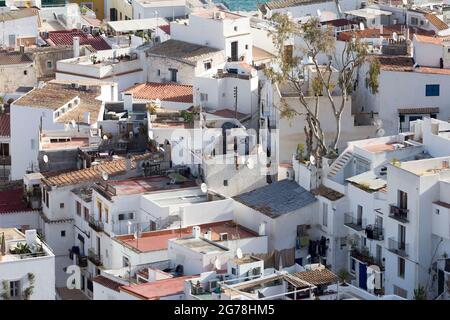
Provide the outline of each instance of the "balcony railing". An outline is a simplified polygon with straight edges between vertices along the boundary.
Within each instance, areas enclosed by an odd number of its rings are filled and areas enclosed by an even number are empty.
[[[101,255],[97,254],[93,249],[88,249],[88,255],[87,259],[93,263],[94,265],[98,266],[102,266],[102,260]]]
[[[392,218],[404,223],[409,222],[408,217],[408,212],[409,210],[405,208],[402,208],[396,205],[390,205],[390,212],[389,216]]]
[[[355,217],[350,213],[349,214],[345,214],[344,219],[344,225],[357,231],[363,231],[366,223],[365,219],[359,219]]]
[[[9,166],[11,165],[11,156],[4,156],[0,155],[0,165],[4,165]]]
[[[383,241],[384,239],[384,233],[382,228],[376,225],[367,225],[365,229],[365,231],[367,238],[378,241]]]
[[[351,253],[350,251],[350,256],[358,260],[366,263],[370,266],[371,265],[375,265],[379,266],[381,270],[384,270],[384,267],[381,258],[378,258],[371,256],[367,248],[362,248],[364,249],[358,248],[352,248]]]
[[[388,250],[396,254],[404,257],[408,256],[408,244],[407,244],[404,242],[399,242],[394,239],[396,238],[389,238],[388,241]]]
[[[95,219],[93,216],[90,216],[88,222],[89,226],[94,230],[98,232],[100,232],[104,230],[104,227],[103,222],[100,221]]]

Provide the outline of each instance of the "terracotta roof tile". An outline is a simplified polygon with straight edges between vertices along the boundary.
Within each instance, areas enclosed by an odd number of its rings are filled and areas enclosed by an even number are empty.
[[[150,100],[154,100],[158,99],[162,101],[180,102],[187,103],[193,103],[193,86],[187,85],[183,85],[175,83],[157,83],[149,82],[136,85],[124,90],[124,92],[133,93],[133,97],[139,99]]]
[[[91,45],[94,49],[99,50],[107,50],[111,49],[110,45],[100,36],[94,36],[90,34],[86,34],[79,30],[75,29],[74,30],[54,31],[49,32],[49,37],[45,40],[51,45],[73,45],[73,37],[78,36],[80,39],[80,45]]]
[[[8,114],[0,114],[0,136],[5,137],[10,137],[10,115]]]
[[[412,57],[404,56],[372,56],[372,60],[373,59],[377,60],[380,64],[380,68],[383,70],[388,71],[402,71],[413,72],[414,61]]]
[[[447,24],[434,14],[432,13],[426,13],[424,16],[429,22],[439,30],[445,30],[449,28],[449,27]]]
[[[168,25],[163,25],[159,26],[159,30],[160,29],[164,32],[169,35],[171,34],[170,31],[171,33],[170,28],[170,24],[166,24]]]
[[[437,107],[422,107],[418,108],[399,108],[398,111],[399,114],[426,114],[439,113],[439,108]]]
[[[23,193],[23,189],[19,188],[21,189],[17,189],[2,191],[0,193],[0,214],[5,214],[21,212],[25,212],[34,211],[34,210],[26,206],[22,199]]]
[[[184,285],[185,281],[199,276],[194,275],[192,276],[186,276],[160,280],[155,281],[142,284],[123,286],[119,289],[129,293],[142,299],[151,300],[159,300],[160,297],[172,296],[173,295],[182,294],[184,290]]]
[[[95,282],[101,285],[110,289],[118,292],[120,291],[119,288],[123,285],[120,283],[103,276],[99,275],[93,279],[93,282]]]

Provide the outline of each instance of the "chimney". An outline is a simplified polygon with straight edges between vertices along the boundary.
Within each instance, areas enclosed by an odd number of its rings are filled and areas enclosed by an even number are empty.
[[[80,56],[80,38],[78,37],[73,37],[73,57],[75,58]]]
[[[192,229],[192,233],[193,237],[197,239],[198,238],[200,237],[201,231],[200,227],[198,226],[194,226]]]
[[[34,230],[26,230],[25,233],[26,242],[28,246],[30,246],[36,243],[37,238],[37,234],[36,230],[32,229]]]
[[[24,45],[20,45],[20,54],[24,54],[25,53],[25,49]]]
[[[133,94],[131,93],[125,93],[123,94],[124,110],[125,110],[129,113],[131,112],[133,108],[132,109],[133,101]]]
[[[83,115],[83,122],[87,124],[91,123],[90,122],[90,112],[84,112]]]

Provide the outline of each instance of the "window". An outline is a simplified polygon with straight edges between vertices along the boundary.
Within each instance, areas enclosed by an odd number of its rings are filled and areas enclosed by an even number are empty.
[[[435,214],[439,215],[440,214],[440,210],[439,209],[435,209]]]
[[[231,271],[233,275],[237,275],[237,271],[236,268],[232,268]]]
[[[78,201],[76,201],[76,212],[78,216],[81,216],[81,203]]]
[[[293,45],[285,45],[284,48],[284,58],[286,61],[287,62],[291,62],[293,58]]]
[[[66,231],[65,230],[61,230],[60,235],[61,233],[61,237],[65,237],[66,235]]]
[[[224,180],[223,183],[224,186],[228,186],[228,180]]]
[[[208,62],[204,62],[204,69],[207,70],[211,69],[212,65],[211,67],[211,61],[206,61]]]
[[[84,217],[85,221],[88,221],[89,219],[89,209],[86,207],[84,207]]]
[[[60,203],[60,207],[61,209],[64,208],[64,203]]]
[[[20,280],[15,280],[17,281],[10,281],[9,283],[10,297],[12,298],[16,298],[20,296]]]
[[[123,255],[123,260],[122,258],[123,263],[123,267],[129,267],[130,265],[129,258],[124,256]]]
[[[410,22],[412,25],[418,25],[418,21],[419,22],[417,17],[411,17]]]
[[[108,223],[109,221],[109,208],[105,207],[104,209],[105,215],[105,223]]]
[[[350,271],[353,273],[355,273],[356,269],[356,260],[352,258],[351,257],[350,266]]]
[[[52,69],[53,67],[53,62],[49,60],[49,61],[46,62],[47,66],[48,69]]]
[[[200,93],[200,101],[205,102],[209,101],[208,100],[208,94],[202,93]]]
[[[234,26],[234,31],[238,31],[238,27],[236,26]]]
[[[24,75],[27,75],[27,70],[24,70],[23,74],[24,72]]]
[[[323,219],[322,219],[323,221],[322,222],[323,226],[327,227],[328,225],[328,205],[327,203],[323,203],[322,206],[322,211],[323,211],[322,215]]]
[[[405,278],[405,259],[398,257],[398,277],[399,277],[403,279]]]
[[[440,94],[440,85],[438,84],[428,84],[430,85],[426,85],[426,96],[439,96]]]
[[[134,219],[134,213],[132,212],[128,213],[123,213],[118,215],[118,220],[121,221],[126,220],[130,220]]]
[[[246,51],[247,50],[248,50],[249,47],[247,43],[245,46]]]
[[[102,203],[99,201],[97,201],[97,206],[99,219],[101,222],[102,212]]]
[[[160,76],[161,75],[161,71],[159,68],[157,71],[157,76]]]
[[[403,191],[399,190],[398,191],[398,207],[402,209],[407,209],[407,204],[408,200],[407,193]]]
[[[169,69],[170,75],[170,81],[175,82],[177,82],[177,76],[178,70],[176,69]]]

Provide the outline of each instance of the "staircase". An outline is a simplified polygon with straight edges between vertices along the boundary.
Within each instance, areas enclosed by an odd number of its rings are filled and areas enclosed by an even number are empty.
[[[335,178],[338,173],[339,172],[346,166],[351,159],[352,159],[353,155],[352,151],[348,148],[332,163],[331,167],[330,165],[330,170],[327,176],[330,179],[335,180],[332,178]]]
[[[169,215],[168,217],[162,220],[161,221],[159,227],[160,230],[171,228],[176,228],[180,226],[180,217],[177,215]]]

